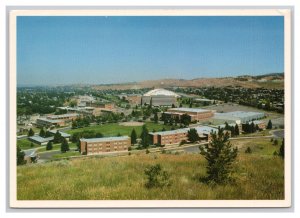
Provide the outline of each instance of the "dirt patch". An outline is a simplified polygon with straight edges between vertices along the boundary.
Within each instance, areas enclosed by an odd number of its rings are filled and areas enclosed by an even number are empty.
[[[141,126],[145,124],[142,122],[121,122],[123,123],[119,123],[119,125],[124,126]]]

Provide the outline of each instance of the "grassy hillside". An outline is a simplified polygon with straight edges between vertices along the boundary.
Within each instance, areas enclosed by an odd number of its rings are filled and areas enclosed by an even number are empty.
[[[273,151],[279,149],[279,146],[274,146],[265,139],[260,143],[255,143],[247,141],[244,147],[240,145],[239,154],[236,162],[234,166],[236,170],[232,176],[237,181],[233,184],[221,185],[213,187],[203,183],[199,182],[199,176],[205,176],[206,161],[200,154],[155,154],[153,153],[109,158],[89,157],[77,159],[57,161],[48,163],[23,166],[18,167],[17,172],[17,180],[18,184],[17,197],[20,200],[42,200],[46,199],[51,200],[83,200],[88,199],[92,200],[103,199],[221,199],[284,199],[284,170],[283,161],[280,157],[272,155]],[[171,176],[172,185],[168,187],[148,189],[145,187],[146,179],[144,172],[145,168],[156,163],[160,163],[164,170],[168,171]],[[251,146],[253,153],[249,154],[244,154],[245,146]]]

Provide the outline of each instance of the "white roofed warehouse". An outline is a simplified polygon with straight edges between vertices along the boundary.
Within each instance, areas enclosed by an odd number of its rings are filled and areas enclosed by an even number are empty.
[[[215,113],[214,118],[215,119],[217,119],[227,121],[233,121],[237,122],[244,123],[256,120],[261,119],[265,117],[265,113],[261,112],[255,112],[237,111],[233,111],[235,112],[219,113]]]
[[[177,105],[177,98],[179,98],[181,96],[171,91],[164,89],[155,89],[145,93],[142,97],[142,104],[151,104],[154,106],[172,106],[172,104]]]

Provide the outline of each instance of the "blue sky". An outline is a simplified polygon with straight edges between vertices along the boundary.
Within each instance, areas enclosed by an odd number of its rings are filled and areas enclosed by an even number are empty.
[[[277,72],[283,72],[284,67],[283,50],[283,17],[258,17],[252,16],[246,17],[143,17],[50,17],[17,17],[17,85],[45,85],[81,83],[86,84],[98,84],[117,83],[168,78],[174,78],[189,79],[205,77],[221,77],[243,75],[256,75]]]

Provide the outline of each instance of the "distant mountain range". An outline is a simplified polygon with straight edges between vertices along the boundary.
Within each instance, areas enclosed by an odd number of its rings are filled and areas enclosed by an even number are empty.
[[[122,84],[96,85],[92,85],[92,88],[99,90],[110,89],[118,89],[116,90],[128,89],[155,88],[185,87],[224,87],[228,86],[250,88],[259,88],[280,89],[284,89],[284,73],[273,73],[269,74],[254,76],[246,75],[234,77],[212,78],[198,78],[189,80],[181,79],[175,79],[169,78],[157,80],[150,80],[138,82],[126,83]]]

